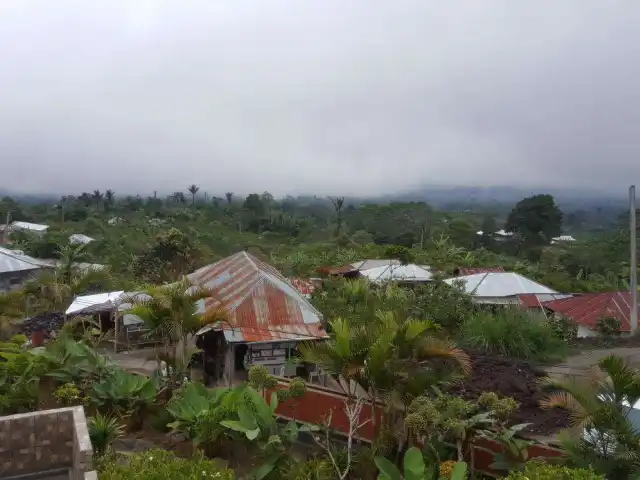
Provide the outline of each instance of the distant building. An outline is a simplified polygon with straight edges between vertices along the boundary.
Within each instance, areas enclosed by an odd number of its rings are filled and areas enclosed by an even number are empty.
[[[538,303],[571,296],[563,294],[514,272],[486,272],[454,277],[444,281],[450,285],[454,285],[459,282],[465,292],[472,296],[475,302],[481,304],[510,305],[523,305],[522,296],[533,295]]]
[[[44,271],[53,269],[54,266],[42,260],[31,257],[18,250],[13,250],[0,247],[0,292],[6,292],[20,288],[25,281],[35,278]]]
[[[15,221],[10,224],[9,229],[11,231],[28,231],[32,233],[40,234],[44,234],[48,230],[49,226],[47,225],[31,223],[29,222]]]
[[[96,240],[92,238],[83,234],[72,234],[69,238],[69,243],[72,244],[88,244]]]
[[[623,335],[631,334],[631,294],[627,291],[609,292],[579,294],[569,298],[545,302],[543,307],[559,316],[565,317],[573,321],[577,326],[577,334],[578,338],[600,336],[596,325],[599,319],[607,317],[616,318],[620,323],[620,330]]]
[[[573,243],[577,241],[575,238],[569,235],[563,235],[556,237],[552,238],[551,243],[551,244],[566,243]]]

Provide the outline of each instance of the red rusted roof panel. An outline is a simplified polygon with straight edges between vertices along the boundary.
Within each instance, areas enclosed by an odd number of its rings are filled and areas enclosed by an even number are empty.
[[[315,284],[311,281],[306,279],[295,277],[291,277],[287,279],[295,289],[303,295],[311,295],[316,288]]]
[[[488,267],[466,268],[457,268],[458,276],[463,276],[476,274],[483,273],[505,273],[504,268],[500,267]]]
[[[204,302],[205,310],[223,305],[232,315],[233,329],[242,340],[235,341],[253,342],[291,339],[292,336],[298,338],[323,338],[327,336],[320,328],[321,315],[298,290],[281,275],[276,269],[245,252],[240,252],[201,269],[188,276],[192,283],[213,290],[213,296]]]
[[[571,319],[578,324],[594,330],[597,324],[598,319],[605,317],[614,317],[620,321],[622,332],[630,332],[630,323],[631,303],[630,292],[605,292],[601,293],[591,293],[578,295],[571,298],[546,302],[543,305],[556,313],[563,315]]]

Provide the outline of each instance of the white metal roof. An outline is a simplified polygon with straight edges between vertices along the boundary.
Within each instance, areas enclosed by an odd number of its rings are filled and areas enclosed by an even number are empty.
[[[504,230],[505,229],[503,229],[496,231],[495,234],[501,236],[513,236],[514,234],[513,232],[509,232]]]
[[[71,234],[69,238],[69,242],[72,244],[88,244],[95,240],[95,239],[83,234]]]
[[[352,263],[351,266],[356,270],[360,270],[360,271],[374,268],[379,267],[385,267],[391,265],[399,265],[402,263],[398,260],[392,259],[368,259]]]
[[[45,268],[50,268],[53,267],[44,261],[25,255],[23,252],[0,247],[0,273],[7,273],[40,269]]]
[[[569,235],[563,235],[556,237],[552,238],[552,241],[558,241],[575,242],[576,240],[575,238]]]
[[[424,267],[412,264],[406,265],[386,265],[359,271],[360,274],[366,277],[373,282],[380,283],[389,281],[412,282],[424,282],[431,281],[433,277],[432,273]]]
[[[11,228],[43,232],[47,230],[49,227],[48,225],[38,224],[27,222],[15,221],[11,223]]]
[[[67,314],[93,313],[108,310],[115,308],[122,312],[131,308],[131,304],[126,301],[138,295],[143,296],[144,294],[133,292],[115,291],[81,296],[77,296],[64,313]]]
[[[514,272],[491,272],[487,273],[479,273],[465,276],[455,277],[444,281],[450,285],[458,281],[462,282],[466,292],[476,297],[505,297],[524,294],[556,294],[559,293],[545,286]]]

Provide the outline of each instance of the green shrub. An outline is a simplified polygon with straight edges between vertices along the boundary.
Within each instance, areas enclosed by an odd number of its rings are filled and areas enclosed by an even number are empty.
[[[231,480],[235,478],[233,471],[220,465],[220,463],[201,457],[194,457],[186,459],[176,457],[172,452],[156,449],[129,456],[128,463],[110,462],[102,465],[98,475],[99,480],[181,480],[202,479]]]
[[[621,332],[621,323],[618,319],[614,317],[609,316],[597,319],[596,325],[596,329],[602,336],[606,337],[610,337],[619,336]]]
[[[477,312],[466,320],[463,324],[460,331],[460,342],[468,348],[479,349],[489,353],[498,354],[527,360],[548,361],[554,361],[564,358],[567,353],[567,344],[555,334],[554,328],[544,317],[525,311],[513,308],[504,308],[495,313],[483,312]]]
[[[594,471],[585,469],[574,469],[564,466],[553,465],[540,462],[529,462],[522,471],[513,471],[504,479],[509,480],[605,480],[604,476],[595,473]]]
[[[74,406],[87,404],[87,398],[82,396],[82,393],[75,384],[68,382],[58,387],[53,393],[54,397],[59,405],[62,407]]]

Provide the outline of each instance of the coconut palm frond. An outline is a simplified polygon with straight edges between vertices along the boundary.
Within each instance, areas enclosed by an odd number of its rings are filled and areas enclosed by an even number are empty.
[[[464,374],[469,374],[471,371],[471,361],[469,355],[457,346],[454,341],[449,340],[429,337],[422,340],[417,352],[418,358],[421,361],[437,358],[449,359],[455,361]]]

